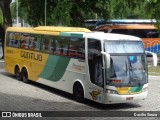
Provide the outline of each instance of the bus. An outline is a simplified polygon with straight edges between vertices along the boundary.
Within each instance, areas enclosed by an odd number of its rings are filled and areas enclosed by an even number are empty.
[[[137,102],[143,100],[147,97],[148,89],[148,76],[146,60],[145,50],[141,39],[133,36],[109,33],[99,32],[93,32],[84,28],[64,27],[42,26],[32,28],[14,27],[10,27],[6,30],[5,51],[5,70],[10,73],[15,75],[18,80],[22,80],[26,83],[30,81],[34,81],[60,90],[64,91],[73,95],[78,102],[83,102],[87,99],[92,100],[99,103],[106,104],[110,104],[132,102]]]
[[[153,24],[153,25],[157,23],[156,19],[113,19],[105,20],[103,19],[96,22],[96,27],[101,26],[99,25],[109,24],[113,24],[111,25],[116,24]]]
[[[97,25],[97,23],[101,23],[101,25],[103,21],[106,21],[103,19],[87,19],[89,20],[85,20],[84,23],[84,27],[85,27],[91,30],[95,28]]]
[[[94,30],[97,31],[102,31],[111,33],[115,33],[131,35],[136,36],[142,38],[142,40],[144,44],[145,50],[148,51],[152,52],[158,55],[160,55],[160,35],[158,31],[156,25],[155,27],[156,20],[137,20],[133,19],[125,20],[121,19],[123,20],[113,20],[107,21],[105,24],[103,21],[102,25],[100,21],[99,23]]]

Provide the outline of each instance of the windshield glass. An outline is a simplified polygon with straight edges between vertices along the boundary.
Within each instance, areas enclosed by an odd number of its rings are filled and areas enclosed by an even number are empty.
[[[122,56],[111,56],[110,70],[109,68],[107,71],[107,82],[105,82],[109,85],[120,86],[141,86],[147,83],[147,75],[145,63],[145,55],[126,55]]]
[[[143,44],[141,41],[106,41],[105,44],[105,52],[110,53],[144,53],[144,49]]]
[[[120,87],[123,86],[127,86],[127,87],[131,86],[132,87],[137,86],[141,86],[147,83],[148,81],[147,73],[146,58],[144,51],[143,43],[140,41],[105,41],[105,45],[104,43],[105,49],[104,47],[105,51],[106,52],[110,54],[110,67],[106,72],[106,84],[109,85]]]

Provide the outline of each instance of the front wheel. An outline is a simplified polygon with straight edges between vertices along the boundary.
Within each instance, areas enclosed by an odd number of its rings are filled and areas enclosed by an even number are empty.
[[[28,73],[25,67],[24,69],[23,67],[22,72],[22,78],[23,82],[28,83],[29,82],[28,77]]]
[[[73,93],[76,100],[77,101],[83,103],[84,101],[84,92],[83,87],[79,84],[75,85],[74,88]]]

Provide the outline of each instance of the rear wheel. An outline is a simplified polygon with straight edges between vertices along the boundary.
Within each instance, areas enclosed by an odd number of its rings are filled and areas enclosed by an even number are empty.
[[[84,103],[84,92],[83,87],[79,84],[77,84],[74,86],[73,93],[76,100],[77,101],[82,103],[83,101]]]
[[[20,70],[18,66],[16,66],[15,71],[15,75],[17,80],[22,80],[21,75],[21,74]]]
[[[23,67],[22,72],[22,78],[23,82],[28,83],[29,82],[28,77],[28,73],[25,67],[24,69]]]

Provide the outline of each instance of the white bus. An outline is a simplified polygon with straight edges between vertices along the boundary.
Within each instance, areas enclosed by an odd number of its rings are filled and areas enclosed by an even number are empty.
[[[148,89],[148,77],[145,50],[141,39],[133,36],[99,32],[90,32],[89,30],[77,28],[53,27],[47,27],[25,28],[16,28],[8,28],[6,33],[5,54],[5,70],[16,75],[17,79],[26,82],[30,80],[44,84],[61,90],[70,93],[74,95],[77,101],[82,102],[86,99],[92,100],[100,103],[107,104],[122,103],[131,102],[135,102],[143,100],[147,97]]]

